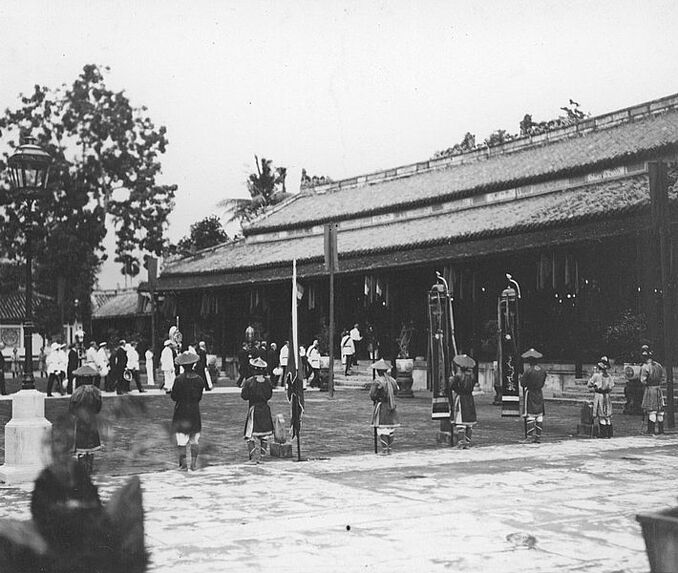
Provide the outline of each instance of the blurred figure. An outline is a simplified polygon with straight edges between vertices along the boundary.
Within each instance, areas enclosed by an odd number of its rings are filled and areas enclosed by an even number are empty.
[[[96,418],[102,407],[102,398],[99,389],[93,386],[91,382],[98,371],[87,364],[75,370],[74,375],[78,380],[78,386],[73,393],[69,405],[69,412],[75,419],[75,452],[78,462],[83,465],[88,475],[91,475],[93,470],[94,452],[102,449]]]
[[[362,336],[359,329],[359,324],[356,322],[350,332],[350,336],[353,342],[354,349],[353,360],[353,364],[357,366],[358,364],[358,352],[360,345],[361,340],[362,342]]]
[[[249,362],[253,356],[249,349],[249,346],[247,342],[243,342],[239,351],[238,355],[239,377],[236,383],[238,387],[241,387],[244,380],[249,377]]]
[[[145,392],[142,386],[140,376],[140,357],[137,349],[138,345],[137,341],[132,341],[125,346],[125,350],[127,355],[127,369],[130,373],[133,381],[134,381],[139,393]]]
[[[97,369],[99,373],[100,379],[103,384],[103,389],[108,392],[112,391],[111,386],[109,372],[110,372],[109,361],[109,356],[107,350],[107,342],[101,342],[97,352],[96,361]]]
[[[202,377],[205,382],[205,390],[211,391],[213,387],[213,382],[207,366],[207,350],[205,341],[200,341],[197,346],[196,353],[198,355],[199,359],[195,367],[195,371]]]
[[[153,351],[149,345],[145,352],[145,364],[147,379],[147,384],[152,387],[156,386],[155,385],[155,371],[154,356]]]
[[[66,391],[69,395],[73,393],[74,383],[74,372],[79,366],[79,358],[76,346],[76,344],[71,344],[69,347],[69,351],[67,357],[67,371],[66,369],[67,385]]]
[[[111,355],[110,360],[110,376],[116,392],[119,395],[129,392],[129,383],[125,378],[124,374],[127,367],[127,353],[125,349],[126,343],[125,339],[121,339]]]

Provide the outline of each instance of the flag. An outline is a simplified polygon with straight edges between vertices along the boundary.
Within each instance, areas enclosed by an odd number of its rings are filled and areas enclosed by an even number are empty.
[[[292,437],[299,436],[301,427],[301,421],[304,410],[304,402],[303,377],[298,376],[299,354],[297,320],[297,301],[296,258],[293,262],[292,290],[291,294],[292,304],[292,336],[290,337],[291,345],[290,351],[288,357],[288,370],[286,380],[286,384],[287,398],[291,405],[291,417]]]

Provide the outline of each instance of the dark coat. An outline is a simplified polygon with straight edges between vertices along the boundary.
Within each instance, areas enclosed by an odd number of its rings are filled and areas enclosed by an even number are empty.
[[[377,378],[372,384],[370,390],[370,397],[374,404],[371,425],[375,427],[388,426],[400,426],[397,410],[394,402],[391,409],[389,402],[389,392],[387,386],[389,386],[393,396],[397,395],[398,387],[396,381],[388,375]]]
[[[526,415],[543,415],[545,412],[543,394],[542,389],[545,383],[547,372],[539,366],[528,366],[521,378],[521,385],[526,389],[525,412]]]
[[[173,415],[172,426],[174,432],[190,435],[201,431],[201,419],[199,407],[199,403],[202,397],[205,382],[199,374],[193,371],[189,371],[183,373],[176,377],[171,393],[171,398],[176,402]]]
[[[101,448],[101,443],[97,425],[96,416],[101,410],[102,406],[102,401],[101,394],[98,388],[90,384],[84,384],[75,389],[71,397],[69,405],[69,411],[75,418],[75,447],[76,451],[91,451]]]
[[[79,358],[76,349],[72,348],[69,351],[68,356],[67,371],[67,375],[70,379],[72,372],[78,368]]]
[[[110,360],[110,369],[112,377],[117,380],[122,379],[122,376],[127,365],[127,354],[124,348],[118,346],[112,354]]]
[[[452,376],[448,383],[447,394],[450,401],[451,411],[455,417],[455,421],[458,418],[457,413],[459,410],[461,423],[473,423],[477,421],[477,418],[474,399],[472,394],[475,384],[475,378],[472,372],[461,372]],[[455,400],[455,394],[457,399],[459,400]]]
[[[253,432],[258,433],[265,433],[273,431],[273,425],[270,407],[266,404],[272,396],[273,391],[270,380],[267,376],[260,379],[254,376],[247,379],[243,384],[241,392],[241,398],[248,401],[250,409],[253,409]],[[248,417],[246,420],[245,433],[247,429],[247,422],[250,414],[248,409]]]

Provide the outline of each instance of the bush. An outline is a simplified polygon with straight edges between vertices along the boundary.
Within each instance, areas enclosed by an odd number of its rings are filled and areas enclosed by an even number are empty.
[[[640,347],[650,342],[647,337],[647,320],[645,314],[641,313],[637,314],[628,309],[622,312],[619,316],[605,331],[603,337],[607,350],[608,356],[624,362],[636,362],[640,360]]]

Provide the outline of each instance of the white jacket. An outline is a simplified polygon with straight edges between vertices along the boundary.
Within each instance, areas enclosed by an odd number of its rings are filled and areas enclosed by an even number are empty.
[[[135,348],[130,345],[126,345],[125,348],[127,356],[127,364],[126,368],[129,370],[140,370],[139,359],[139,353]]]
[[[174,362],[174,356],[172,350],[170,346],[165,346],[161,353],[160,362],[160,366],[161,370],[166,371],[174,371],[175,367]]]
[[[109,358],[105,348],[103,347],[97,351],[96,360],[96,365],[100,375],[103,376],[107,376],[110,370],[109,363]]]
[[[289,349],[288,345],[283,345],[283,346],[280,351],[279,357],[279,363],[281,367],[286,367],[288,364]]]
[[[310,347],[308,353],[308,360],[311,368],[318,369],[320,368],[320,353],[317,347]]]

